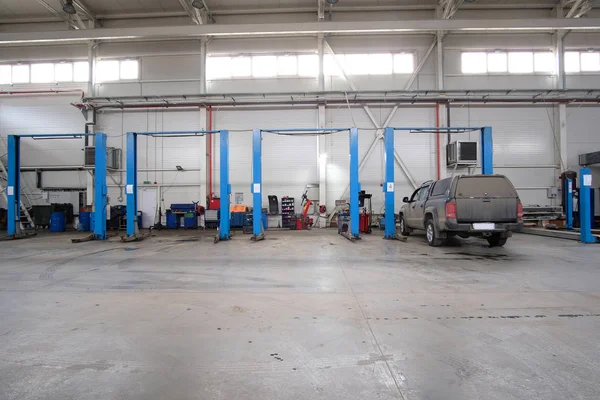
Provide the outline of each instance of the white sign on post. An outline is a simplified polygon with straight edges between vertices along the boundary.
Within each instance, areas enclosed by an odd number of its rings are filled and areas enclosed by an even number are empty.
[[[583,182],[584,186],[591,186],[592,184],[592,175],[587,174],[589,175],[583,175]]]
[[[14,186],[8,186],[7,189],[7,195],[9,196],[13,196],[14,194]]]
[[[253,186],[253,193],[260,193],[261,189],[261,184],[259,183],[254,183]]]
[[[126,184],[126,194],[133,194],[133,185],[128,184],[127,186]]]
[[[394,192],[394,182],[387,182],[387,192]]]

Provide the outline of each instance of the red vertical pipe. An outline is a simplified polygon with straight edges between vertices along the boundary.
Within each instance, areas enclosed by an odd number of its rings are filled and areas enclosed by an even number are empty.
[[[441,143],[439,131],[438,131],[435,136],[436,136],[436,148],[437,168],[437,180],[441,179]],[[436,127],[440,127],[440,119],[439,102],[436,102]]]
[[[209,178],[208,176],[209,182],[209,190],[208,194],[209,198],[209,205],[213,197],[213,184],[212,180],[213,176],[212,167],[213,164],[212,159],[212,153],[213,149],[212,142],[212,134],[208,134],[208,161],[209,165],[208,168]],[[213,121],[212,108],[210,105],[208,108],[208,130],[213,130]]]

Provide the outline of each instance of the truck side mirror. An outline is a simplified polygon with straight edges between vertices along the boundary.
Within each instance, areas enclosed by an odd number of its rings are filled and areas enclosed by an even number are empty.
[[[404,197],[402,201],[405,203],[410,203],[410,201],[408,197]]]

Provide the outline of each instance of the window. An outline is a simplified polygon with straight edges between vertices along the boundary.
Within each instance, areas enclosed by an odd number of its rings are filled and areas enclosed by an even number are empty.
[[[408,74],[414,72],[414,55],[407,53],[402,53],[400,54],[395,54],[393,58],[393,72],[397,74]]]
[[[292,76],[297,75],[298,69],[298,61],[296,56],[284,55],[286,56],[277,56],[277,76]]]
[[[426,186],[421,188],[418,195],[417,201],[424,201],[426,198],[429,191],[430,186]]]
[[[580,72],[580,53],[578,52],[565,52],[565,72]]]
[[[551,52],[504,52],[496,51],[494,52],[464,52],[461,56],[461,67],[462,73],[467,74],[502,73],[518,74],[545,73],[555,73],[555,55]]]
[[[73,80],[76,82],[88,82],[89,80],[89,63],[87,62],[77,62],[73,63]]]
[[[474,52],[472,53],[462,53],[461,58],[461,68],[463,73],[468,74],[487,73],[487,54],[482,52]]]
[[[98,82],[138,79],[139,75],[139,64],[138,60],[101,60],[96,63],[96,77]]]
[[[120,62],[120,80],[134,79],[138,79],[139,75],[139,64],[137,60],[124,60]]]
[[[30,69],[29,65],[13,65],[12,68],[12,83],[29,83],[30,81]]]
[[[252,75],[252,61],[250,57],[245,57],[239,56],[241,57],[235,57],[231,58],[231,76],[236,77],[248,77]]]
[[[496,52],[494,53],[489,53],[487,56],[487,71],[490,72],[500,73],[501,72],[507,72],[508,69],[507,64],[507,53]]]
[[[119,80],[120,73],[119,62],[118,60],[105,60],[101,61],[98,61],[96,65],[97,66],[96,77],[99,82],[110,81],[114,81]]]
[[[441,180],[437,182],[433,188],[431,196],[435,196],[444,195],[449,188],[452,178],[447,178]]]
[[[536,72],[555,73],[555,64],[556,62],[554,54],[551,52],[541,52],[537,53],[534,53],[534,71]]]
[[[231,78],[231,57],[209,57],[207,60],[207,78],[211,79],[226,78]]]
[[[12,82],[11,77],[11,69],[12,69],[10,65],[0,65],[0,84],[9,84]]]
[[[366,56],[370,59],[370,66],[369,73],[373,75],[391,75],[393,72],[393,58],[392,54],[371,54]]]
[[[277,76],[278,72],[278,65],[276,56],[253,56],[252,59],[252,77],[273,77]]]
[[[89,66],[88,62],[68,62],[62,61],[60,62],[53,62],[26,64],[20,63],[12,65],[0,65],[0,84],[43,83],[68,82],[86,82],[89,80],[88,76]]]
[[[31,83],[47,83],[54,82],[54,63],[44,63],[42,64],[31,64]]]
[[[73,63],[55,63],[54,66],[54,80],[57,82],[68,82],[73,81]]]
[[[317,55],[299,55],[298,58],[298,76],[314,77],[318,76],[319,70],[319,60]]]
[[[349,69],[346,65],[345,59],[345,55],[341,54],[337,54],[335,58],[329,54],[324,56],[324,75],[329,76],[343,76],[342,71],[339,66],[338,62],[342,65],[345,71],[348,71]]]
[[[371,61],[368,54],[349,54],[345,56],[346,63],[349,67],[349,71],[346,69],[350,75],[368,75],[370,69]]]
[[[508,71],[511,73],[533,73],[534,69],[533,64],[533,53],[529,52],[512,52],[508,54]]]
[[[580,54],[580,61],[581,71],[587,72],[594,71],[600,71],[600,53],[594,52],[585,52]]]

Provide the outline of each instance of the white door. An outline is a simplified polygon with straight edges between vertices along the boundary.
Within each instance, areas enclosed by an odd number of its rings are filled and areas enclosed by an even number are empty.
[[[145,188],[140,190],[141,194],[140,199],[139,209],[142,213],[142,227],[147,228],[155,224],[155,218],[157,207],[157,188]]]

